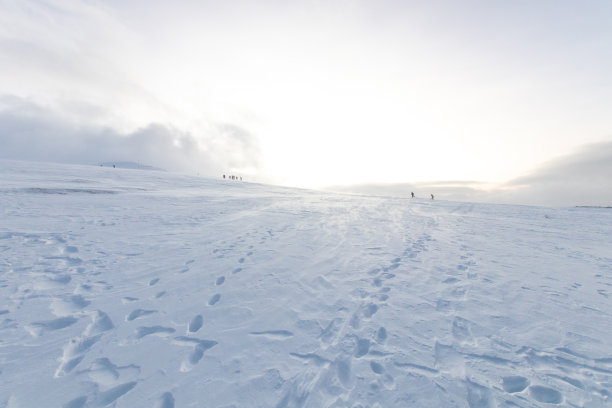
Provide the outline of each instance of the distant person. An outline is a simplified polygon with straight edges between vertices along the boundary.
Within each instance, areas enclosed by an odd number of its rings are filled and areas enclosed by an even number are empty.
[[[434,194],[431,194],[431,199],[434,200]]]
[[[226,177],[224,173],[223,175],[223,179],[227,178]]]
[[[411,192],[411,198],[415,198],[415,196],[414,192]]]
[[[116,167],[114,163],[113,166],[114,169]]]

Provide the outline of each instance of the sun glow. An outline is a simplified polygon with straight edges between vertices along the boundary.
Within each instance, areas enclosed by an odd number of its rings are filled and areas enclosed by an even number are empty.
[[[517,176],[545,160],[563,154],[582,144],[601,141],[609,132],[610,87],[601,86],[609,71],[596,52],[586,53],[581,42],[590,38],[593,49],[610,49],[598,28],[608,27],[608,20],[591,17],[593,24],[581,27],[582,40],[569,35],[559,24],[542,25],[543,19],[524,20],[525,10],[535,16],[548,16],[549,7],[521,4],[478,7],[474,14],[450,2],[443,10],[411,4],[356,2],[292,4],[233,2],[184,2],[178,7],[165,2],[146,2],[146,8],[137,1],[132,5],[102,6],[72,2],[72,13],[57,13],[40,5],[23,18],[17,5],[0,17],[0,21],[17,23],[0,25],[7,38],[22,38],[36,45],[29,52],[6,48],[0,84],[3,93],[50,104],[74,125],[107,127],[125,135],[156,124],[176,132],[177,150],[193,145],[197,154],[176,167],[199,173],[197,152],[211,173],[228,171],[249,173],[255,180],[309,187],[337,184],[450,180],[504,181]],[[576,9],[555,8],[560,21],[573,21]],[[47,16],[31,23],[31,15]],[[541,43],[531,40],[540,33]]]

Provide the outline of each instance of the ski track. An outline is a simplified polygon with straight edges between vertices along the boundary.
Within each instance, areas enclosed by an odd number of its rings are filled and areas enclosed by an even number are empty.
[[[612,214],[585,209],[554,209],[339,195],[241,183],[230,183],[164,173],[0,161],[3,190],[0,195],[4,221],[0,231],[0,406],[60,406],[72,408],[150,406],[165,408],[200,405],[205,394],[209,406],[334,407],[448,406],[477,408],[500,406],[606,406],[612,403],[612,308],[612,259],[606,247],[612,228]]]

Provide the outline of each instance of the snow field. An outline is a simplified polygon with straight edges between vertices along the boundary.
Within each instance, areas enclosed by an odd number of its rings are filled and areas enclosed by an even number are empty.
[[[177,175],[162,172],[0,161],[0,407],[57,407],[385,407],[606,406],[611,403],[612,381],[612,211],[601,209],[509,206],[343,195]]]

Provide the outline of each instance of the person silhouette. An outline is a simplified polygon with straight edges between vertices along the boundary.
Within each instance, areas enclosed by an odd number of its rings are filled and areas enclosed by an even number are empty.
[[[431,194],[431,199],[434,200],[434,194]]]
[[[415,196],[414,192],[411,192],[411,198],[415,198]]]

